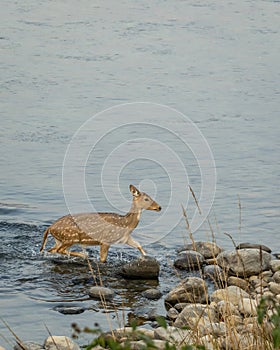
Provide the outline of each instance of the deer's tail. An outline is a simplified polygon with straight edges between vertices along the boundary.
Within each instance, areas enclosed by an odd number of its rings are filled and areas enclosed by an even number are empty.
[[[44,233],[42,245],[41,244],[40,252],[42,252],[44,250],[47,240],[48,235],[50,231],[50,228],[47,228]]]

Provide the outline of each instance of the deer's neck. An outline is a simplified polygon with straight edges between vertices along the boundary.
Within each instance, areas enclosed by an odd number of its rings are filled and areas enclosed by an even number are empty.
[[[134,229],[138,224],[139,222],[142,210],[143,209],[137,208],[137,207],[134,202],[133,202],[131,207],[129,211],[125,216],[128,226]]]

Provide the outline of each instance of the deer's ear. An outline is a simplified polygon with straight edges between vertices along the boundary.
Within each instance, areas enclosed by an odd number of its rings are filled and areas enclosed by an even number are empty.
[[[134,197],[138,197],[140,194],[140,192],[135,186],[131,185],[130,186],[129,185],[130,191]]]

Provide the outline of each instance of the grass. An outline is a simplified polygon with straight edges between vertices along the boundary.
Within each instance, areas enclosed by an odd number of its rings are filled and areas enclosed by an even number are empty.
[[[273,350],[280,349],[280,305],[276,297],[264,295],[263,290],[264,281],[262,273],[260,276],[261,292],[258,299],[250,292],[249,299],[252,305],[257,301],[257,309],[251,318],[236,312],[236,308],[232,307],[229,299],[225,299],[224,308],[218,312],[217,322],[211,318],[212,307],[218,308],[208,299],[205,305],[209,323],[204,327],[205,319],[202,314],[196,316],[196,323],[186,322],[186,328],[178,331],[181,336],[181,342],[172,334],[164,344],[164,350],[174,350],[178,349],[187,350],[201,349],[250,350]],[[109,332],[103,332],[97,323],[92,327],[81,328],[77,323],[72,324],[73,339],[80,338],[83,333],[92,335],[93,341],[83,347],[87,350],[98,348],[103,348],[115,350],[122,349],[158,349],[158,344],[154,338],[137,325],[137,320],[133,320],[127,325],[131,328],[125,327],[127,323],[125,313],[120,318],[117,306],[115,310],[119,325],[119,330],[114,330],[108,317],[108,324]],[[197,251],[196,243],[189,222],[186,210],[182,207],[183,216],[185,220],[188,236],[194,251]],[[89,259],[86,260],[96,285],[102,286],[102,275],[97,263],[97,271],[95,272]],[[228,287],[228,277],[226,272],[223,268],[221,279],[214,281],[216,289]],[[157,327],[167,330],[172,326],[173,322],[162,317],[157,319]],[[13,335],[17,343],[24,350],[28,350],[6,322],[2,320],[5,326]],[[241,234],[242,222],[242,208],[240,199],[238,195],[239,220],[238,227],[239,234]],[[212,243],[216,243],[214,230],[208,217],[208,223]],[[200,215],[201,211],[193,189],[189,188]],[[232,242],[234,250],[237,246],[233,238],[229,233],[224,233]],[[105,310],[109,309],[106,301],[100,294],[100,299]],[[241,277],[250,284],[250,280],[246,278],[245,267],[243,263],[243,273]],[[218,336],[218,323],[224,330],[224,335]],[[200,277],[204,279],[203,271],[199,270]],[[213,251],[212,261],[217,260]],[[262,260],[262,252],[260,248],[260,263]],[[193,267],[193,272],[197,275],[197,269]],[[180,275],[174,267],[174,274]],[[206,285],[204,293],[208,293]],[[218,228],[217,222],[215,218],[217,230]]]

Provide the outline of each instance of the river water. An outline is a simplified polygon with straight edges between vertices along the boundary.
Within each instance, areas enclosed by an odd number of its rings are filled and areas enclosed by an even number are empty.
[[[134,235],[163,266],[158,288],[167,293],[171,281],[166,281],[169,263],[175,255],[175,249],[189,238],[182,215],[181,205],[185,206],[195,239],[210,239],[214,231],[217,242],[226,249],[232,248],[232,241],[223,233],[228,232],[236,242],[266,243],[275,252],[280,252],[279,227],[279,150],[280,146],[279,91],[280,71],[279,67],[280,1],[227,1],[210,0],[192,1],[81,1],[28,1],[23,2],[2,1],[0,45],[1,49],[0,132],[1,147],[0,198],[0,228],[2,243],[0,249],[1,316],[22,339],[42,342],[47,335],[46,326],[54,334],[71,334],[70,324],[74,321],[84,326],[99,322],[105,329],[110,322],[120,323],[114,312],[107,314],[99,310],[93,301],[87,300],[87,289],[95,283],[87,265],[79,261],[39,254],[43,231],[57,218],[69,212],[97,211],[112,211],[123,213],[129,209],[131,198],[128,187],[131,182],[155,198],[163,209],[161,213],[144,212],[139,226]],[[112,266],[130,260],[139,254],[131,248],[113,247],[109,251],[108,270],[102,270],[104,283],[117,290],[116,305],[127,312],[144,302],[139,295],[151,282],[117,283],[116,278],[108,275]],[[54,308],[66,302],[90,309],[79,315],[62,315]],[[0,342],[7,348],[11,347],[11,336],[5,326],[0,325]],[[201,209],[200,215],[188,186],[194,190]],[[90,257],[98,257],[98,249],[89,248]],[[161,299],[155,307],[164,310]]]

